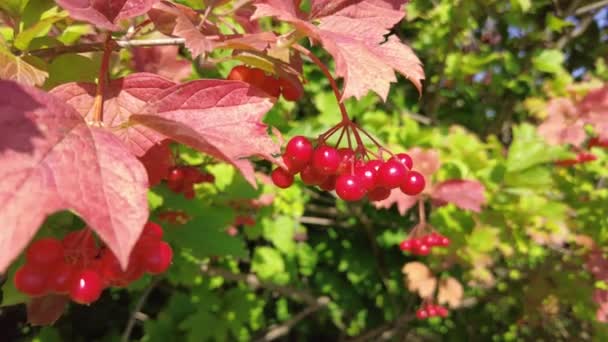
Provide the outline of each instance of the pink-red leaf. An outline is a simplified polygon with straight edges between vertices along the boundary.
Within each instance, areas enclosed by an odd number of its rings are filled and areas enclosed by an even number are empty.
[[[602,139],[608,139],[608,85],[601,88],[590,91],[578,106],[580,111],[583,113],[583,117],[586,122],[594,127],[595,133]]]
[[[131,152],[137,156],[141,156],[154,144],[164,139],[164,136],[145,127],[127,124],[131,115],[138,113],[146,106],[148,101],[155,97],[162,91],[175,85],[174,83],[158,75],[146,73],[136,73],[123,78],[110,81],[105,88],[103,120],[105,127],[110,129],[128,145]],[[93,114],[93,107],[95,99],[96,85],[92,83],[67,83],[51,90],[51,94],[61,99],[74,107],[85,119],[90,120]]]
[[[374,202],[374,206],[378,209],[390,209],[393,205],[397,205],[398,211],[400,215],[404,216],[408,210],[415,206],[418,201],[419,196],[409,196],[405,194],[398,188],[392,190],[390,196],[384,200],[376,202]]]
[[[580,113],[572,100],[565,98],[556,98],[549,102],[547,108],[548,116],[544,122],[538,126],[538,131],[539,135],[543,136],[548,143],[553,145],[570,144],[575,146],[579,146],[584,142],[586,135],[584,127],[585,123],[580,116]]]
[[[147,12],[158,0],[64,0],[55,0],[59,5],[67,10],[73,18],[91,23],[101,28],[115,31],[119,29],[117,23],[121,20],[138,16]]]
[[[477,181],[473,180],[467,180],[455,179],[442,182],[434,186],[431,197],[437,205],[442,205],[451,203],[462,209],[477,212],[481,212],[481,206],[487,202],[484,194],[485,190],[484,185]]]
[[[133,65],[136,72],[146,72],[156,74],[176,82],[180,81],[188,77],[192,72],[191,62],[179,58],[178,53],[179,49],[178,46],[159,46],[150,48],[140,47],[133,48]]]
[[[28,63],[21,58],[14,55],[0,47],[0,79],[8,80],[12,80],[25,85],[42,85],[48,76],[48,73],[38,69]]]
[[[87,126],[81,116],[71,107],[64,102],[37,89],[6,81],[0,81],[0,136],[0,222],[2,222],[0,238],[0,272],[4,272],[31,239],[47,215],[60,210],[71,210],[80,215],[118,257],[122,265],[126,266],[132,248],[139,236],[148,216],[147,189],[147,177],[143,166],[114,134],[100,128]]]
[[[148,176],[150,187],[154,186],[158,184],[169,176],[170,168],[174,166],[174,160],[172,152],[169,146],[171,141],[166,140],[154,145],[142,156],[139,159],[146,169]]]
[[[67,295],[50,294],[42,297],[37,297],[31,298],[27,305],[27,315],[28,323],[35,326],[38,325],[51,325],[57,321],[62,315],[70,300]]]
[[[280,154],[280,148],[267,133],[267,126],[262,123],[262,117],[274,105],[264,92],[243,82],[220,80],[198,80],[175,86],[158,95],[140,114],[131,116],[132,121],[146,126],[172,139],[189,145],[216,158],[229,162],[236,166],[251,183],[256,184],[252,166],[244,157],[259,156],[278,164],[283,163],[274,157]]]

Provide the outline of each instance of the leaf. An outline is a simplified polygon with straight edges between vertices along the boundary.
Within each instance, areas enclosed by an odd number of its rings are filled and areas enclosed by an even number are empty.
[[[429,268],[421,262],[410,262],[403,265],[402,272],[405,276],[404,280],[409,291],[418,293],[421,298],[431,298],[435,292],[437,284],[437,279],[432,274]]]
[[[176,18],[176,24],[172,33],[177,36],[185,39],[185,46],[190,52],[193,58],[203,55],[213,50],[214,46],[213,42],[206,38],[206,37],[194,23],[186,16],[180,13]]]
[[[166,1],[160,1],[159,3],[154,5],[152,9],[147,14],[150,19],[158,30],[165,35],[172,35],[176,24],[176,20],[179,15],[183,15],[190,19],[194,23],[199,16],[198,13],[191,8],[177,3],[173,3]]]
[[[139,236],[148,216],[147,208],[147,179],[144,168],[138,160],[128,152],[123,143],[114,134],[99,128],[87,126],[81,116],[72,108],[56,98],[33,88],[6,81],[0,81],[0,113],[3,113],[0,126],[0,181],[0,221],[3,227],[3,233],[0,237],[0,272],[4,272],[34,235],[46,216],[56,211],[68,209],[78,214],[100,237],[118,257],[122,265],[126,266],[132,248]]]
[[[451,203],[462,209],[477,212],[481,212],[481,206],[487,202],[484,194],[485,188],[483,184],[474,180],[453,179],[438,184],[433,188],[431,198],[440,205],[444,204]]]
[[[198,80],[175,86],[158,95],[140,114],[131,116],[131,122],[144,125],[174,140],[181,142],[207,154],[235,165],[252,185],[256,185],[253,167],[245,158],[252,156],[259,156],[279,165],[283,163],[274,156],[280,155],[280,146],[271,139],[267,132],[267,126],[261,122],[264,114],[274,105],[263,91],[242,82],[222,80]]]
[[[608,85],[601,88],[592,90],[591,90],[578,105],[579,110],[582,111],[582,115],[585,121],[593,126],[596,134],[598,134],[600,139],[608,139]]]
[[[4,0],[0,1],[0,9],[1,9],[7,12],[10,16],[17,17],[21,15],[28,2],[28,0]]]
[[[162,135],[140,125],[127,125],[131,115],[141,112],[148,102],[164,90],[174,86],[174,83],[160,76],[147,73],[136,73],[123,78],[110,81],[106,86],[104,94],[103,122],[105,127],[112,130],[118,137],[126,143],[132,153],[138,156],[143,156],[151,146],[165,139]],[[52,89],[50,93],[74,107],[86,120],[92,119],[96,88],[95,83],[67,83]]]
[[[574,146],[581,146],[586,138],[586,133],[584,127],[585,123],[580,117],[580,113],[572,100],[565,98],[555,98],[550,101],[547,106],[547,111],[548,115],[545,121],[538,126],[538,134],[544,137],[549,144],[556,145],[570,144]]]
[[[281,255],[278,251],[270,247],[261,246],[256,248],[252,260],[252,271],[256,273],[260,278],[265,279],[272,279],[274,276],[283,274],[285,271],[285,264]]]
[[[556,50],[543,50],[540,54],[534,57],[532,61],[534,68],[540,71],[553,74],[557,74],[563,71],[562,65],[565,59],[563,52]]]
[[[148,175],[148,180],[150,187],[154,186],[158,184],[169,176],[170,167],[174,166],[174,160],[172,152],[169,146],[171,141],[166,140],[152,146],[144,155],[139,158],[140,161],[144,166]]]
[[[15,38],[14,45],[20,50],[26,50],[29,46],[31,42],[34,38],[43,36],[47,34],[53,25],[54,23],[67,17],[64,13],[50,17],[46,18],[37,22],[31,27],[19,33]]]
[[[448,277],[441,280],[439,285],[437,297],[437,303],[442,304],[446,303],[452,308],[456,308],[461,307],[464,293],[463,287],[458,280],[452,277]]]
[[[374,206],[378,209],[390,209],[393,205],[397,205],[398,210],[401,216],[404,216],[408,210],[415,206],[418,201],[420,197],[418,196],[409,196],[405,194],[398,188],[390,190],[392,191],[388,198],[382,201],[373,202]]]
[[[149,48],[141,47],[137,47],[132,50],[133,58],[134,70],[138,72],[144,72],[156,74],[176,82],[183,80],[192,74],[192,67],[191,62],[180,58],[178,55],[179,50],[178,46],[158,46]]]
[[[94,82],[97,76],[98,71],[100,67],[100,59],[92,60],[91,58],[78,54],[63,54],[53,59],[48,68],[49,76],[44,88],[51,87],[70,82]]]
[[[21,58],[13,55],[9,52],[0,47],[0,79],[5,80],[11,80],[26,85],[42,85],[49,74],[36,68],[26,62]]]
[[[534,127],[528,124],[523,124],[513,128],[513,142],[510,147],[507,159],[507,171],[511,173],[519,172],[537,165],[569,157],[564,148],[548,146],[543,140],[539,138]]]
[[[370,89],[386,100],[391,83],[396,81],[395,70],[407,77],[421,93],[421,81],[425,77],[420,61],[410,48],[393,35],[385,38],[391,28],[403,18],[404,12],[400,9],[408,0],[380,0],[338,1],[328,4],[324,1],[316,1],[313,6],[311,21],[319,22],[319,26],[314,26],[299,10],[297,1],[287,1],[268,0],[257,2],[253,18],[271,16],[292,24],[300,31],[315,40],[320,41],[324,48],[333,56],[336,63],[336,76],[344,78],[343,99],[353,96],[360,100]]]
[[[93,0],[55,0],[58,4],[69,12],[71,17],[75,19],[86,21],[100,28],[115,31],[119,30],[118,21],[131,18],[147,13],[158,0],[107,0],[103,1]]]
[[[70,300],[68,296],[64,295],[53,294],[40,297],[35,297],[30,300],[27,305],[27,315],[28,323],[35,326],[38,325],[51,325],[57,321],[62,315]]]

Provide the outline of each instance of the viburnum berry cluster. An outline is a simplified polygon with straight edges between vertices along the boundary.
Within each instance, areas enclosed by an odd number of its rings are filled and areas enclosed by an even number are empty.
[[[152,222],[148,222],[133,250],[126,270],[122,269],[116,256],[105,246],[98,246],[91,230],[87,228],[69,233],[61,240],[54,238],[42,238],[32,243],[26,252],[26,263],[15,272],[14,283],[17,290],[29,296],[36,297],[48,294],[61,294],[68,295],[75,302],[82,304],[89,304],[97,300],[104,289],[111,286],[120,287],[125,287],[142,276],[146,272],[150,274],[159,274],[165,272],[171,264],[173,255],[172,249],[168,243],[162,241],[163,231],[160,225]]]
[[[277,98],[282,95],[285,100],[290,101],[297,101],[302,97],[301,84],[296,80],[283,77],[276,77],[273,75],[269,75],[259,68],[254,68],[243,65],[240,65],[233,68],[226,79],[232,80],[236,80],[248,83],[256,87],[261,89],[271,96]]]
[[[271,177],[275,185],[281,188],[288,188],[294,183],[294,175],[299,174],[303,183],[312,186],[317,186],[326,191],[331,191],[335,190],[338,197],[346,201],[357,201],[362,199],[366,196],[371,201],[380,201],[388,198],[392,189],[400,188],[402,192],[408,195],[416,195],[423,191],[425,186],[425,180],[422,174],[413,170],[413,160],[407,153],[394,154],[384,148],[376,142],[374,138],[348,119],[333,127],[316,140],[316,146],[307,138],[303,136],[296,136],[289,140],[282,157],[287,168],[277,168],[272,172]],[[364,133],[378,148],[377,154],[366,148],[359,133]],[[340,131],[338,140],[332,147],[327,141],[330,137]],[[339,147],[345,135],[349,147]],[[385,161],[382,153],[387,153],[391,156]],[[356,142],[356,147],[352,148],[353,144],[351,134]]]
[[[194,166],[176,166],[171,168],[167,177],[167,185],[169,189],[176,193],[182,193],[186,199],[193,199],[195,195],[194,186],[195,184],[206,183],[212,183],[215,181],[215,177],[209,173],[203,172]]]
[[[445,307],[441,305],[430,303],[424,303],[416,312],[416,316],[419,320],[423,320],[434,317],[439,317],[444,318],[449,315],[449,310]]]
[[[430,253],[432,248],[439,247],[445,247],[449,246],[450,242],[449,238],[440,234],[441,233],[433,232],[432,233],[425,235],[421,237],[415,237],[409,238],[401,242],[399,246],[402,251],[406,251],[414,255],[425,256]]]

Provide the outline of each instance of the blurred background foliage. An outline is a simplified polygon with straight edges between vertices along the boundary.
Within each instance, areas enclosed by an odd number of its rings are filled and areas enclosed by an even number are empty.
[[[537,127],[547,116],[547,103],[551,98],[580,96],[608,81],[608,4],[604,1],[556,0],[459,0],[413,0],[407,8],[407,18],[393,31],[411,45],[423,62],[427,78],[422,96],[403,77],[392,88],[386,104],[372,93],[360,101],[347,100],[348,111],[360,124],[398,153],[416,147],[436,151],[442,167],[433,175],[436,182],[452,179],[475,179],[484,185],[486,202],[480,212],[465,211],[453,205],[439,206],[427,201],[425,208],[433,226],[453,241],[449,249],[421,258],[409,257],[396,247],[418,221],[417,210],[378,209],[367,203],[347,204],[301,184],[279,191],[267,182],[268,164],[259,163],[260,189],[252,189],[231,167],[210,163],[208,159],[184,147],[174,147],[181,163],[200,166],[215,175],[217,182],[198,186],[196,200],[187,200],[160,185],[150,192],[153,219],[162,221],[176,254],[174,265],[162,279],[145,278],[128,289],[107,291],[100,301],[89,307],[73,305],[53,327],[31,327],[25,323],[25,311],[9,280],[4,286],[0,326],[5,338],[41,341],[112,341],[120,339],[129,320],[136,320],[130,338],[143,341],[272,340],[390,340],[505,341],[528,340],[553,341],[608,340],[608,330],[598,310],[606,301],[597,296],[608,284],[587,269],[591,249],[601,256],[608,239],[607,149],[591,147],[595,162],[557,168],[553,161],[573,157],[566,145],[549,145],[537,132]],[[341,118],[328,82],[313,64],[304,65],[306,97],[297,104],[280,101],[265,119],[288,137],[299,134],[313,137],[329,128]],[[454,295],[450,318],[416,321],[413,315],[421,299],[404,284],[403,265],[416,260],[425,263],[439,282],[454,278],[465,288],[462,296]],[[75,80],[91,80],[96,76],[87,69],[75,73],[60,66],[84,57],[66,55],[51,62],[48,86]],[[81,221],[63,212],[48,219],[40,236],[83,227]],[[223,63],[213,68],[197,63],[191,77],[224,77],[236,63]],[[75,24],[60,36],[69,44],[88,31]],[[171,223],[166,221],[167,212],[177,211],[189,219]],[[94,69],[100,59],[95,53],[82,62]],[[321,50],[314,50],[324,61],[331,62]],[[121,59],[128,62],[131,54],[124,52]],[[129,73],[127,66],[114,74]]]

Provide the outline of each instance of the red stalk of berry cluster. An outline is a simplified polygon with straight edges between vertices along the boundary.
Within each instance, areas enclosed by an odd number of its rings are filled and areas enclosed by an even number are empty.
[[[429,254],[434,247],[448,247],[450,243],[449,238],[438,233],[431,225],[427,223],[423,200],[419,199],[418,205],[420,222],[411,230],[407,239],[401,242],[399,246],[402,251],[405,251],[415,255],[425,256]]]

